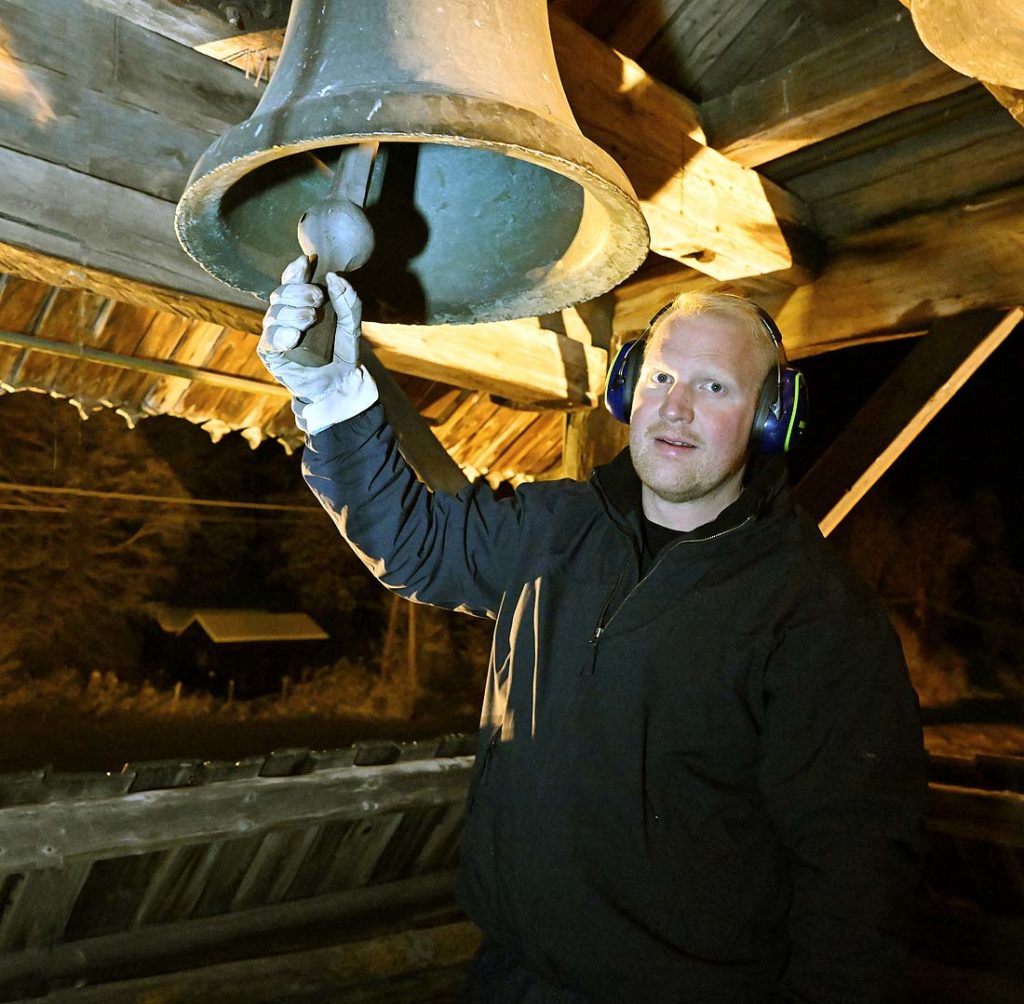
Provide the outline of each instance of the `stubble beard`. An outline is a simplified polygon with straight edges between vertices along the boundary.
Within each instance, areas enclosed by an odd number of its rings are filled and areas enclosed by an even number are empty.
[[[634,468],[642,484],[659,498],[670,503],[691,502],[703,497],[712,486],[707,481],[700,458],[696,456],[673,463],[670,458],[659,458],[655,452],[654,440],[639,434],[630,438],[630,452]]]
[[[713,471],[708,469],[705,455],[701,452],[699,443],[695,448],[693,456],[675,461],[671,458],[658,456],[654,440],[658,432],[631,430],[630,443],[630,453],[634,468],[642,484],[658,498],[670,504],[694,502],[706,497],[731,478],[737,472],[732,469]]]

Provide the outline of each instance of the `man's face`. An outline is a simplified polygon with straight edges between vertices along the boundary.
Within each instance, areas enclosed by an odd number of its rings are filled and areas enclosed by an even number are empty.
[[[714,518],[740,494],[756,403],[766,368],[765,357],[749,332],[733,319],[714,316],[669,316],[651,335],[634,395],[630,423],[630,447],[633,463],[642,483],[644,512],[653,521],[680,529],[693,529]]]

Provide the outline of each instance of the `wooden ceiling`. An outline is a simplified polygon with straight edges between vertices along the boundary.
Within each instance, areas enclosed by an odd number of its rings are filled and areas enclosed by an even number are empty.
[[[653,251],[644,266],[611,294],[558,315],[469,328],[367,325],[366,337],[467,475],[514,481],[562,471],[564,430],[582,429],[602,386],[609,348],[643,327],[655,309],[683,288],[725,288],[751,293],[776,314],[793,357],[928,329],[939,320],[979,307],[1010,307],[1024,300],[1024,94],[960,75],[930,54],[919,41],[908,5],[889,0],[550,0],[552,34],[564,87],[583,133],[609,151],[628,173],[651,229]],[[274,62],[288,5],[286,0],[248,0],[235,4],[173,0],[7,0],[0,8],[0,272],[0,385],[7,390],[32,389],[75,400],[83,411],[112,406],[132,421],[150,414],[176,414],[211,430],[297,443],[285,397],[269,383],[252,351],[262,309],[257,300],[214,281],[179,250],[170,221],[192,166],[212,140],[251,113]]]

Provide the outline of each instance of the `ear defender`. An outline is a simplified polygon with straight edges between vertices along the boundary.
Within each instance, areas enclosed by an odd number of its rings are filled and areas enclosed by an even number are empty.
[[[809,404],[806,382],[801,372],[787,364],[781,333],[768,313],[757,305],[758,314],[777,351],[778,361],[775,371],[770,371],[762,386],[751,432],[751,443],[759,452],[773,454],[790,452],[798,443],[806,431]],[[646,342],[656,322],[671,304],[658,311],[640,338],[623,343],[608,371],[604,399],[606,409],[620,422],[629,423],[635,389],[642,367]]]

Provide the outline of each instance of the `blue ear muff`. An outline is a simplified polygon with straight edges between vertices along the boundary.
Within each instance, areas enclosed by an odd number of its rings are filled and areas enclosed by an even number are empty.
[[[752,440],[759,452],[771,454],[790,452],[802,438],[806,430],[809,402],[805,379],[800,371],[787,365],[781,365],[776,373],[769,374],[771,393],[769,403],[762,417],[760,408],[752,430]]]
[[[778,366],[768,374],[762,389],[751,433],[752,444],[762,453],[784,453],[793,449],[804,435],[807,425],[809,403],[806,381],[801,372],[787,364],[781,335],[773,319],[762,308],[758,307],[762,322],[776,347],[779,358]],[[667,308],[663,308],[655,316],[643,337],[623,343],[609,369],[606,381],[604,398],[605,406],[612,416],[621,422],[629,424],[634,392],[642,367],[646,339],[655,322]]]
[[[643,360],[644,339],[635,339],[622,344],[607,374],[604,397],[605,406],[612,416],[621,422],[629,424],[634,390],[637,383]]]

